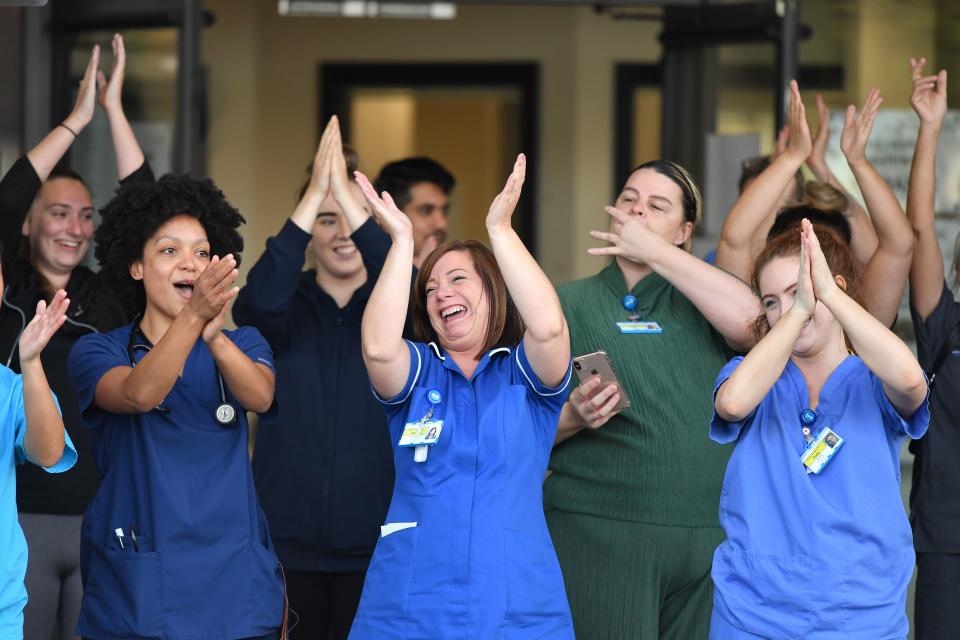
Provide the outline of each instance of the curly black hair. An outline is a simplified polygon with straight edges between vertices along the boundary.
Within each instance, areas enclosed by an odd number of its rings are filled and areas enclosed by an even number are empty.
[[[200,180],[187,175],[166,174],[153,183],[130,183],[118,189],[114,196],[100,211],[102,220],[95,233],[95,254],[103,275],[120,298],[130,316],[143,312],[146,304],[144,284],[130,277],[130,265],[143,257],[144,248],[148,240],[169,220],[179,215],[188,215],[196,218],[206,232],[212,255],[234,254],[239,267],[244,240],[237,230],[246,221],[238,210],[228,203],[223,193],[210,179]]]

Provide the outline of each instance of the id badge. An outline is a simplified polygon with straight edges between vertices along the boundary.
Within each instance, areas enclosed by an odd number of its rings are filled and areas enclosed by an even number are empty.
[[[398,444],[401,447],[409,447],[425,445],[431,446],[436,444],[438,440],[443,427],[443,420],[430,420],[428,421],[419,421],[406,424]]]
[[[801,455],[801,461],[806,468],[808,474],[819,474],[842,446],[845,440],[828,427],[824,427],[806,447]]]
[[[657,322],[645,321],[620,321],[616,323],[621,333],[626,334],[657,334],[662,333],[662,328]]]

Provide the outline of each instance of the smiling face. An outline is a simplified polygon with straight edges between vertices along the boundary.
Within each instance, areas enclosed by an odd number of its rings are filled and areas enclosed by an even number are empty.
[[[158,229],[144,245],[142,259],[134,262],[130,267],[131,278],[143,281],[147,300],[147,311],[152,310],[169,319],[175,318],[189,301],[192,296],[194,282],[210,262],[211,256],[206,231],[197,219],[184,213],[170,219]]]
[[[364,270],[361,254],[351,239],[351,230],[341,208],[332,196],[328,196],[321,204],[314,224],[310,246],[315,257],[317,270],[328,276],[339,279],[351,279],[361,274]],[[351,181],[349,186],[354,196],[360,204],[364,202],[362,193],[357,185]]]
[[[427,281],[425,289],[427,314],[441,346],[448,351],[467,352],[476,351],[483,346],[489,322],[489,300],[482,280],[476,270],[472,256],[466,250],[452,250],[442,255],[435,263]]]
[[[40,271],[60,275],[68,274],[80,264],[89,249],[94,232],[93,217],[94,211],[89,191],[83,184],[74,179],[62,177],[50,179],[44,182],[23,224],[22,233],[29,238],[31,260]]]
[[[757,279],[761,302],[768,325],[772,328],[787,311],[792,307],[796,294],[799,266],[799,255],[775,257],[762,267]],[[833,315],[822,303],[818,301],[813,315],[806,322],[793,348],[793,354],[800,356],[811,356],[822,352],[825,346],[835,346],[842,345],[844,340],[841,327]]]
[[[682,246],[687,242],[693,230],[693,224],[686,220],[683,205],[683,194],[680,186],[668,177],[652,169],[642,169],[631,173],[616,201],[615,207],[631,216],[635,217],[652,231],[672,244]],[[617,220],[611,218],[611,231],[617,233],[621,225]]]

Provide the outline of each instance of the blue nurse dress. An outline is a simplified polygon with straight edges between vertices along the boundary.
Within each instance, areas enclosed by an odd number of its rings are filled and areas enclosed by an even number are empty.
[[[395,398],[384,400],[396,466],[396,483],[386,522],[368,570],[359,607],[350,636],[351,640],[480,639],[573,638],[572,622],[559,564],[546,526],[542,503],[542,484],[561,409],[569,390],[570,369],[561,385],[551,389],[538,380],[527,359],[522,343],[514,348],[496,348],[482,357],[470,381],[435,344],[408,343],[412,365],[405,387]],[[414,448],[397,446],[405,423],[418,421],[432,410],[431,419],[444,421],[439,440],[422,463],[414,462]]]
[[[99,490],[85,512],[82,529],[81,564],[84,593],[76,634],[96,640],[143,638],[225,640],[264,636],[282,625],[284,594],[282,576],[255,493],[247,450],[248,423],[239,402],[226,389],[227,399],[238,409],[236,423],[221,426],[213,414],[222,400],[214,360],[204,341],[198,340],[189,354],[180,377],[158,410],[137,414],[117,414],[104,411],[94,404],[95,386],[106,372],[118,366],[130,366],[128,347],[132,327],[128,325],[111,332],[84,336],[73,347],[68,362],[85,426],[91,429],[92,454],[102,478]],[[272,367],[272,352],[257,330],[246,327],[223,333],[254,361]],[[139,362],[146,352],[137,349],[133,354]],[[124,531],[123,547],[114,530]],[[138,540],[138,549],[132,543],[132,528]],[[268,420],[276,410],[275,404],[264,418]]]
[[[827,425],[846,441],[819,475],[807,474],[799,458],[806,445],[801,429],[800,413],[809,406],[806,383],[799,369],[790,361],[781,376],[751,416],[732,424],[715,415],[710,426],[710,438],[721,443],[737,442],[725,474],[720,503],[720,520],[728,538],[715,551],[712,574],[715,585],[713,639],[754,638],[821,640],[877,640],[906,637],[909,629],[905,611],[907,589],[914,567],[912,536],[901,498],[899,454],[904,436],[919,438],[926,432],[929,416],[926,400],[910,419],[903,419],[887,399],[882,383],[856,356],[848,356],[831,374],[821,392],[813,434]],[[717,377],[716,390],[743,360],[739,356],[726,365]]]

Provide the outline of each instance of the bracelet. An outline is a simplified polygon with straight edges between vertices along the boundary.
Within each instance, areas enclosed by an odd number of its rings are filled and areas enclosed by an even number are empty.
[[[78,137],[76,132],[74,130],[64,123],[60,123],[57,125],[64,128],[68,131],[73,135],[75,139]]]

